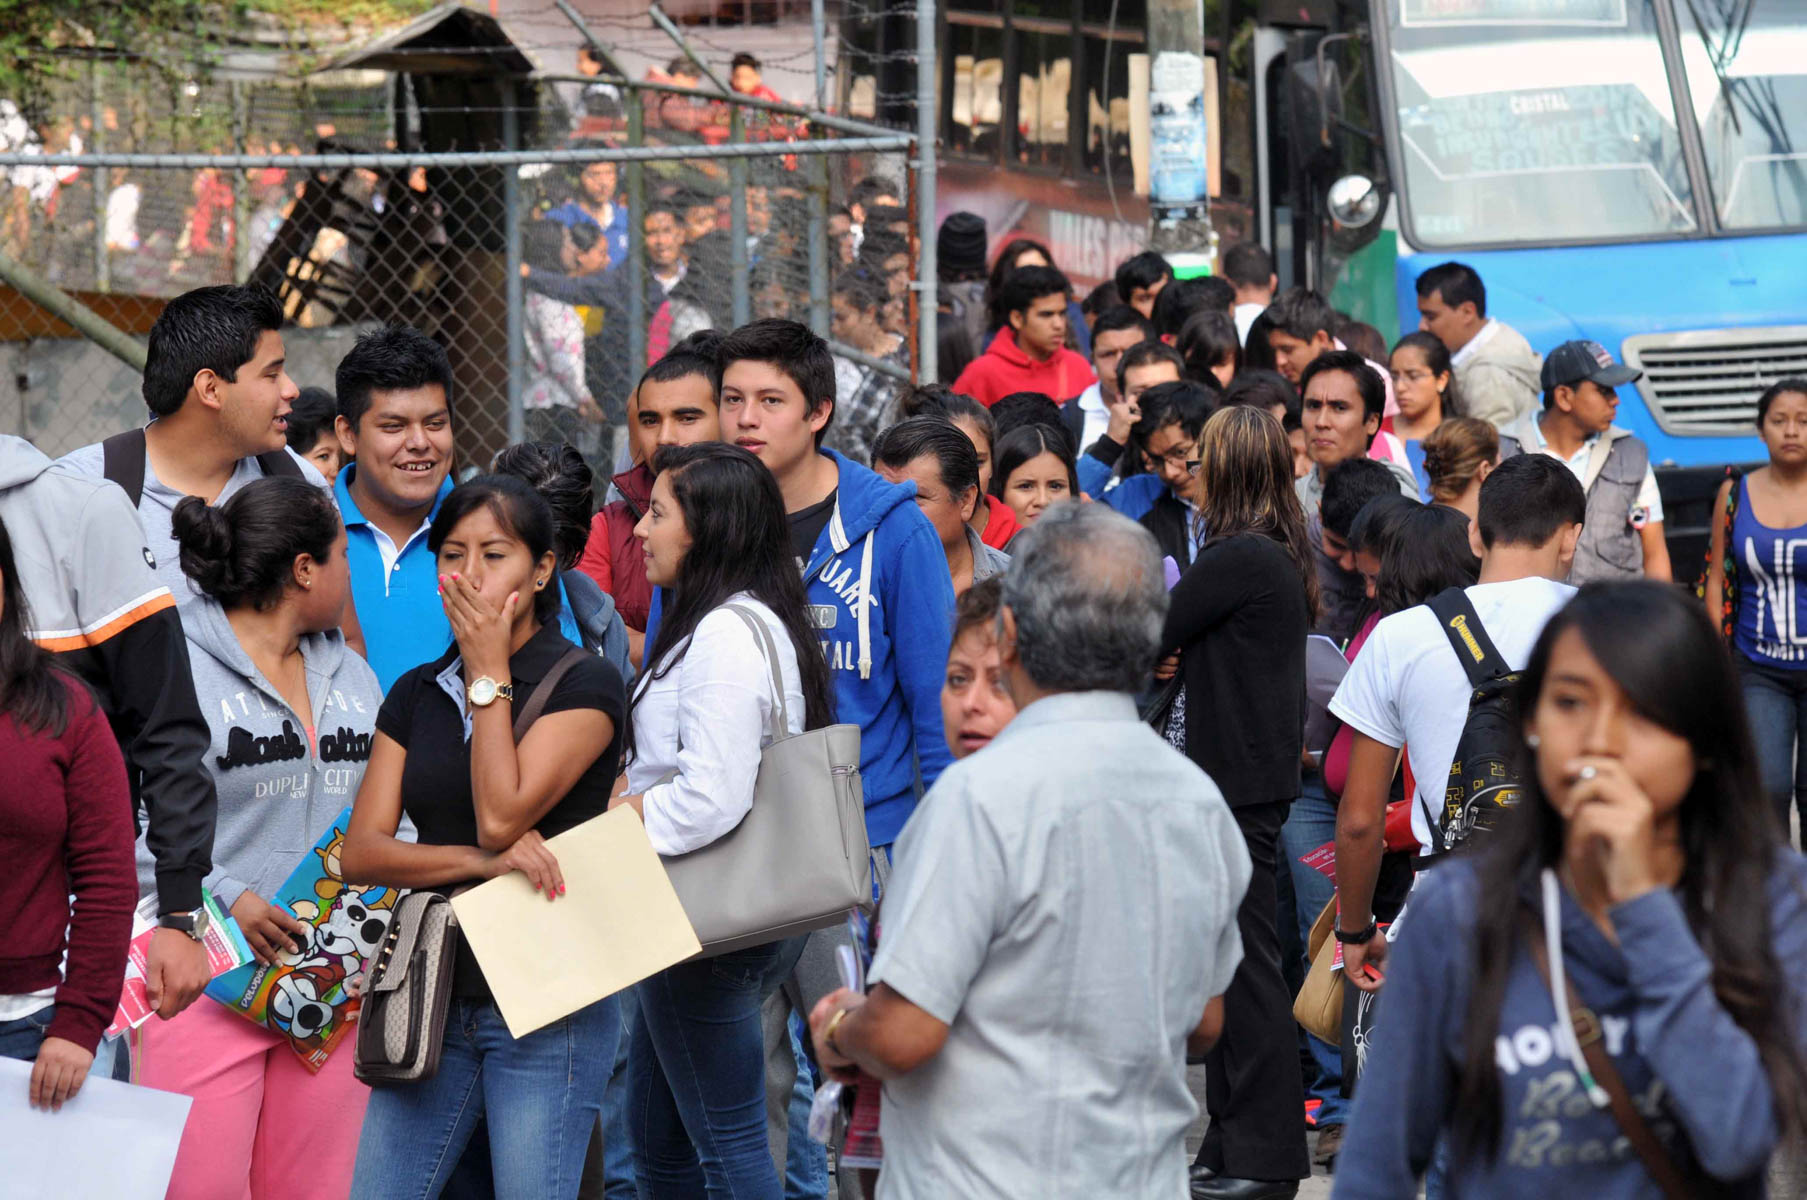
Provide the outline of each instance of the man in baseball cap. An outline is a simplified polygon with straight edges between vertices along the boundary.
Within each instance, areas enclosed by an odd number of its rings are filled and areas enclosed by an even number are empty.
[[[1547,353],[1541,371],[1543,412],[1524,416],[1501,432],[1501,457],[1536,451],[1559,459],[1574,472],[1588,494],[1587,517],[1570,578],[1575,583],[1645,577],[1670,582],[1672,566],[1663,533],[1663,506],[1644,442],[1613,423],[1619,404],[1616,388],[1641,378],[1642,372],[1620,363],[1598,342],[1572,339]]]

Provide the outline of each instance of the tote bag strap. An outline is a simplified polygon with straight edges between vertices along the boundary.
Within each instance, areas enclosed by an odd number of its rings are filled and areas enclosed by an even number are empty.
[[[727,608],[738,616],[753,633],[768,667],[777,705],[778,725],[773,737],[774,742],[790,735],[788,705],[775,642],[767,625],[757,614],[745,606],[729,604]]]

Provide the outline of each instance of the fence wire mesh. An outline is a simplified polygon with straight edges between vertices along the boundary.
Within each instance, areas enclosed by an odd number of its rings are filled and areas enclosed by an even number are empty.
[[[841,404],[860,393],[883,410],[917,361],[915,179],[904,120],[845,121],[783,105],[731,102],[660,74],[664,87],[579,75],[520,78],[364,70],[254,82],[168,80],[128,64],[93,63],[28,113],[0,99],[0,431],[25,436],[53,457],[145,419],[136,369],[75,329],[61,302],[72,299],[142,344],[164,301],[194,287],[247,281],[277,292],[290,325],[284,332],[291,376],[302,386],[332,389],[334,368],[359,332],[391,322],[414,324],[442,343],[453,361],[460,469],[484,467],[500,447],[523,437],[572,441],[590,459],[601,488],[624,452],[628,396],[643,367],[690,333],[777,315],[803,320],[837,341]],[[850,231],[845,205],[856,197],[869,209],[863,235]],[[829,87],[830,108],[851,112]]]

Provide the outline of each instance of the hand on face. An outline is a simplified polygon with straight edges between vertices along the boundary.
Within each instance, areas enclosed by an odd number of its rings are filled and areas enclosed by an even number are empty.
[[[520,600],[519,591],[510,592],[500,606],[492,605],[468,579],[455,573],[439,577],[439,593],[469,678],[490,677],[500,679],[507,675],[510,645]]]

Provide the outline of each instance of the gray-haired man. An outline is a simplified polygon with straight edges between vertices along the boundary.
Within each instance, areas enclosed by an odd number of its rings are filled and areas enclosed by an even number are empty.
[[[885,906],[883,935],[865,997],[844,990],[823,998],[811,1020],[822,1065],[845,1079],[856,1066],[885,1081],[883,1194],[890,1200],[951,1196],[1091,1195],[1182,1196],[1188,1187],[1182,1138],[1197,1109],[1185,1082],[1184,1055],[1209,1048],[1221,1024],[1221,998],[1242,955],[1235,915],[1252,871],[1243,838],[1210,778],[1140,721],[1132,698],[1152,670],[1168,601],[1153,536],[1105,506],[1066,503],[1050,507],[1020,539],[1003,583],[1000,655],[1020,715],[984,750],[946,770],[901,833]]]

